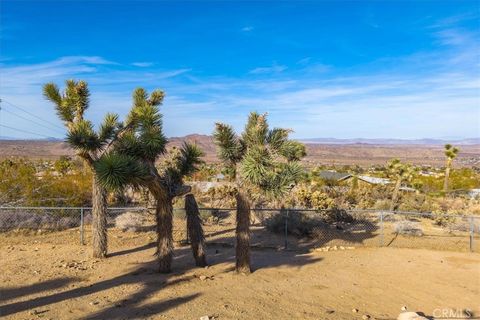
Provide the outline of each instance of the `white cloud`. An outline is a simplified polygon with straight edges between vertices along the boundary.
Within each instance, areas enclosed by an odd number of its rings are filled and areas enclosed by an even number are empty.
[[[132,66],[141,67],[149,67],[154,65],[154,63],[152,62],[135,62],[131,63]]]
[[[241,31],[244,32],[250,32],[254,30],[254,27],[252,26],[246,26],[242,28]]]
[[[251,74],[260,74],[279,73],[285,71],[287,68],[287,66],[274,64],[275,65],[264,67],[258,67],[253,69],[248,72]]]

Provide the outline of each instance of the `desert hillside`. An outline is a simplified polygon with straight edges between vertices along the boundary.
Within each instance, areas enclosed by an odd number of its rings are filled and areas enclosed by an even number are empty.
[[[355,164],[363,166],[375,164],[382,164],[393,158],[399,158],[404,161],[416,164],[433,165],[444,165],[443,145],[437,144],[392,144],[352,143],[343,144],[306,142],[308,156],[303,161],[308,165],[324,164],[349,165]],[[26,140],[0,140],[0,158],[12,157],[24,157],[40,159],[53,159],[65,155],[73,155],[73,151],[64,142],[58,141]],[[217,162],[215,147],[211,136],[194,134],[183,137],[170,137],[169,147],[179,146],[185,141],[197,143],[206,153],[205,160],[209,162]],[[461,150],[455,165],[468,167],[480,165],[480,144],[459,146]]]

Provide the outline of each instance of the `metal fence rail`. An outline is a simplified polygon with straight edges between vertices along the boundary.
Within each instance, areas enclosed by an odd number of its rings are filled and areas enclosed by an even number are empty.
[[[375,210],[344,210],[280,209],[260,208],[251,210],[251,244],[256,247],[279,248],[295,250],[316,249],[325,251],[363,246],[372,247],[396,247],[479,252],[480,228],[480,217],[471,215],[441,215],[423,212],[395,212]],[[58,232],[66,230],[74,230],[79,232],[79,242],[85,245],[92,220],[90,207],[0,207],[0,235],[22,232],[28,232],[33,235],[46,232]],[[110,232],[153,232],[155,224],[154,209],[142,207],[110,207],[107,212],[107,224]],[[231,245],[235,245],[235,208],[199,208],[207,243],[217,243]],[[186,227],[186,215],[184,209],[174,209],[174,240],[178,242],[188,242]]]

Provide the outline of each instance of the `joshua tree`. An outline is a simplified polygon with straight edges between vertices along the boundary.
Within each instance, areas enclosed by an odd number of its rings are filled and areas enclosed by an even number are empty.
[[[176,148],[167,153],[166,148],[167,138],[163,135],[162,124],[162,118],[158,106],[163,102],[164,94],[161,90],[156,90],[149,96],[144,89],[138,88],[133,92],[133,106],[124,124],[122,134],[117,137],[110,151],[104,154],[95,164],[95,169],[101,183],[109,189],[118,189],[127,185],[144,186],[149,190],[155,199],[157,231],[157,253],[159,264],[159,271],[163,273],[170,273],[173,251],[172,225],[173,221],[173,198],[190,192],[190,187],[183,185],[183,177],[191,174],[197,170],[197,165],[203,162],[199,159],[203,154],[201,150],[194,145],[185,143],[180,149]],[[155,164],[160,156],[163,156],[158,170]]]
[[[197,203],[193,194],[187,194],[185,197],[185,210],[187,218],[187,229],[188,235],[191,245],[193,255],[197,266],[201,267],[205,267],[207,264],[205,254],[205,240]]]
[[[242,273],[250,273],[250,208],[257,195],[263,195],[271,198],[278,199],[289,191],[302,174],[298,161],[305,156],[305,148],[303,144],[287,139],[291,130],[278,128],[269,129],[266,114],[261,115],[253,111],[249,116],[245,129],[241,136],[237,136],[231,126],[217,123],[214,135],[214,140],[217,147],[219,157],[227,168],[237,187],[236,240],[236,271]]]
[[[399,159],[394,159],[389,161],[387,165],[387,170],[389,177],[395,179],[395,184],[393,192],[392,197],[390,208],[391,212],[395,209],[398,198],[399,191],[401,186],[404,181],[411,181],[414,175],[415,170],[411,165],[402,163]]]
[[[457,157],[459,150],[458,148],[454,147],[450,144],[445,144],[446,167],[444,183],[444,192],[447,192],[448,190],[449,177],[452,165],[453,160]]]
[[[51,83],[46,84],[43,89],[45,98],[54,103],[58,116],[64,123],[67,129],[66,141],[72,148],[76,150],[77,155],[92,169],[94,164],[109,147],[110,143],[115,137],[121,128],[117,115],[111,114],[107,114],[98,131],[95,131],[92,123],[84,118],[84,113],[89,106],[89,92],[87,83],[83,81],[66,80],[66,89],[61,93],[59,89],[55,84]],[[107,193],[105,188],[99,183],[97,175],[93,174],[92,211],[93,219],[92,223],[93,235],[93,256],[97,258],[102,258],[106,256],[107,252],[106,209],[106,199]]]

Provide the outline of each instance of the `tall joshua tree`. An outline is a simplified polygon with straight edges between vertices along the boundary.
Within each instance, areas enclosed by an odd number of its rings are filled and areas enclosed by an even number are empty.
[[[159,105],[163,102],[164,94],[161,90],[154,90],[150,95],[142,88],[137,88],[133,94],[133,106],[123,126],[123,131],[113,143],[113,147],[98,160],[95,165],[95,170],[102,185],[110,189],[122,188],[126,185],[138,185],[145,186],[155,199],[157,232],[157,254],[160,272],[165,273],[170,272],[173,253],[173,239],[172,235],[173,213],[173,197],[184,195],[190,191],[190,187],[183,185],[183,177],[195,172],[201,161],[202,151],[194,145],[186,143],[180,148],[175,148],[169,152],[166,151],[167,140],[163,133],[162,115],[159,110]],[[158,169],[155,163],[162,157]]]
[[[390,211],[393,211],[395,208],[398,200],[398,196],[400,188],[403,182],[407,182],[413,180],[415,170],[411,165],[403,163],[398,159],[391,159],[387,164],[387,170],[389,177],[395,180],[395,183],[390,207]]]
[[[110,143],[117,134],[121,127],[117,116],[113,114],[107,114],[98,131],[95,131],[92,123],[88,120],[84,119],[84,114],[89,106],[89,91],[87,83],[83,81],[66,80],[66,88],[61,93],[57,85],[50,83],[43,86],[44,97],[54,103],[57,114],[64,123],[67,130],[66,142],[76,151],[77,155],[92,169],[94,164],[102,155],[107,150]],[[93,176],[92,201],[93,256],[97,258],[102,258],[106,256],[107,252],[106,209],[106,199],[107,193],[105,188],[99,182],[98,177],[95,173]]]
[[[444,184],[444,192],[447,192],[448,190],[449,177],[453,161],[457,156],[459,149],[455,147],[454,148],[451,144],[447,144],[443,147],[445,147],[446,165],[445,175]]]
[[[232,176],[237,188],[236,237],[236,271],[242,273],[250,273],[250,208],[257,195],[263,195],[274,199],[278,199],[292,188],[294,183],[298,180],[302,173],[299,161],[305,154],[305,148],[303,144],[287,139],[291,130],[278,128],[269,129],[266,114],[261,115],[253,111],[249,116],[244,132],[240,136],[236,135],[232,127],[218,122],[214,132],[214,141],[217,147],[219,157]]]

